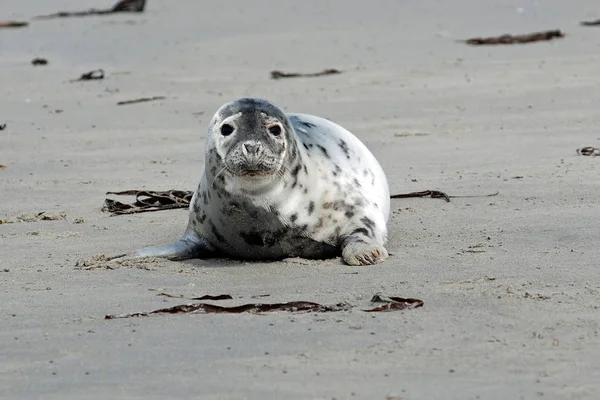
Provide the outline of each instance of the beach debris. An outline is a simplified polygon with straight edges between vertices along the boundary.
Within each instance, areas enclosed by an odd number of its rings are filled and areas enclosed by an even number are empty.
[[[580,148],[576,150],[579,155],[587,156],[591,156],[595,157],[596,156],[600,156],[600,148],[596,148],[591,146],[587,146],[587,147]]]
[[[29,23],[24,21],[0,21],[0,28],[17,28],[26,27],[30,24]]]
[[[166,97],[164,96],[153,96],[155,97],[150,97],[140,98],[118,102],[117,105],[125,105],[141,103],[146,102],[166,99]]]
[[[0,124],[0,131],[4,130],[6,128],[7,124],[5,122],[4,124]]]
[[[598,20],[585,21],[581,21],[580,24],[580,25],[585,26],[600,26],[600,19],[596,19]]]
[[[217,313],[225,313],[234,314],[245,313],[258,314],[279,311],[285,311],[294,313],[305,312],[318,312],[316,313],[349,311],[354,307],[347,303],[340,303],[333,305],[323,305],[318,303],[306,301],[291,301],[293,302],[275,303],[251,303],[235,306],[228,307],[220,306],[208,303],[200,303],[184,304],[152,311],[127,314],[113,315],[106,315],[104,319],[113,319],[139,317],[144,317],[156,314]],[[422,307],[425,303],[419,299],[396,297],[390,297],[377,293],[371,299],[371,303],[382,304],[374,308],[363,310],[365,312],[378,312],[407,310]],[[223,297],[230,295],[220,295],[219,300],[228,298]],[[205,298],[209,300],[208,296],[204,296],[198,299],[204,300]],[[176,296],[166,295],[170,298]]]
[[[5,164],[0,164],[0,169],[3,169],[9,167]],[[1,219],[0,222],[1,223],[2,223]]]
[[[490,194],[478,195],[449,195],[444,192],[439,191],[435,190],[425,190],[425,191],[405,193],[391,195],[390,198],[418,198],[422,197],[441,198],[445,200],[446,202],[450,202],[450,198],[467,198],[488,197],[492,197],[497,196],[500,192],[495,192]]]
[[[476,37],[465,40],[464,43],[471,45],[490,45],[513,44],[522,44],[540,41],[548,41],[557,38],[563,38],[565,35],[561,30],[550,30],[549,31],[537,32],[527,34],[515,35],[506,34],[494,37]]]
[[[274,70],[270,72],[271,79],[291,78],[298,77],[317,77],[331,75],[339,74],[343,73],[339,70],[331,68],[325,69],[319,72],[311,73],[288,73],[277,70]]]
[[[188,191],[175,190],[159,191],[129,190],[118,192],[107,192],[106,195],[128,195],[137,197],[135,202],[130,204],[123,203],[110,199],[106,199],[101,211],[112,213],[110,214],[114,215],[130,214],[181,208],[188,208],[194,192]]]
[[[185,298],[189,300],[199,300],[197,301],[210,300],[212,301],[229,300],[234,298],[230,295],[226,294],[216,295],[204,295],[199,297],[189,298],[184,297],[186,296],[180,295],[173,295],[163,292],[160,293],[156,295],[158,296],[162,296],[172,298]]]
[[[278,311],[285,311],[294,313],[301,312],[333,312],[350,310],[350,306],[344,303],[331,306],[325,306],[317,303],[302,301],[293,301],[295,302],[277,303],[252,303],[229,307],[219,306],[207,303],[184,304],[152,311],[117,315],[106,315],[105,319],[131,318],[134,317],[144,317],[156,314],[175,314],[198,313],[226,313],[233,314],[246,313],[257,314]]]
[[[382,303],[382,305],[376,307],[371,309],[363,310],[361,311],[368,312],[377,312],[396,311],[421,307],[425,304],[422,300],[410,298],[392,297],[388,297],[380,294],[376,294],[370,299],[371,303]]]
[[[450,202],[450,196],[443,192],[435,190],[425,190],[425,191],[405,193],[391,195],[390,198],[394,199],[395,198],[415,198],[424,197],[439,198],[443,198],[446,202]]]
[[[50,62],[47,59],[38,57],[36,58],[35,58],[31,61],[32,65],[37,66],[42,65],[46,65]]]
[[[72,17],[79,17],[99,15],[106,15],[125,12],[134,12],[139,13],[144,12],[146,0],[121,0],[115,4],[112,8],[106,9],[91,9],[86,11],[64,12],[58,12],[53,14],[38,16],[33,19],[50,19]]]
[[[81,75],[78,79],[72,80],[72,82],[83,81],[96,80],[100,80],[104,79],[105,75],[104,70],[102,69],[98,69],[87,72]]]

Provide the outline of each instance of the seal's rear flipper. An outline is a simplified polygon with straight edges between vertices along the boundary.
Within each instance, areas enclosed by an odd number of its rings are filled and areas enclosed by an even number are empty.
[[[209,258],[213,256],[215,252],[213,248],[202,238],[197,237],[194,233],[186,232],[182,238],[175,242],[169,245],[149,247],[144,248],[131,253],[123,254],[107,258],[110,260],[126,257],[135,258],[144,258],[151,257],[164,258],[175,261],[199,258]]]

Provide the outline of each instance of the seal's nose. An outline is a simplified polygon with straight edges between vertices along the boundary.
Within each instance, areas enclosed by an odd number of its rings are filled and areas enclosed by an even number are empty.
[[[257,155],[260,149],[260,144],[258,143],[244,143],[243,146],[243,150],[246,155],[250,155],[255,156]]]

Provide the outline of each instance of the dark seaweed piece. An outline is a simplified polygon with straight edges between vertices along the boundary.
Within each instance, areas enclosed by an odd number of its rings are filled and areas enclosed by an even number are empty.
[[[26,27],[30,24],[29,23],[24,21],[0,21],[0,28],[15,28]]]
[[[429,196],[432,198],[443,198],[446,202],[450,202],[450,198],[465,198],[488,197],[495,197],[500,193],[498,192],[482,195],[448,195],[444,192],[433,190],[425,190],[425,191],[396,194],[390,196],[390,198],[408,198],[425,197]]]
[[[139,13],[144,12],[146,0],[121,0],[109,9],[91,9],[86,11],[66,12],[58,12],[53,14],[34,17],[37,19],[48,19],[72,17],[80,17],[98,15],[107,15],[125,12],[134,12]]]
[[[600,156],[600,148],[596,148],[591,146],[587,146],[576,150],[578,155],[589,156]]]
[[[213,300],[211,301],[228,300],[232,299],[234,298],[230,295],[226,294],[216,295],[204,295],[200,297],[188,298],[182,295],[173,295],[163,292],[160,293],[156,295],[159,296],[163,296],[171,298],[185,298],[191,300]]]
[[[301,301],[293,301],[295,302],[277,303],[270,304],[260,303],[253,303],[230,307],[226,307],[205,303],[187,304],[146,312],[116,315],[106,315],[105,319],[129,318],[134,317],[143,317],[155,314],[181,314],[198,312],[207,313],[222,313],[237,314],[246,312],[255,314],[278,311],[299,312],[334,312],[347,310],[351,307],[343,303],[331,306],[325,306],[317,303]]]
[[[442,198],[448,202],[450,202],[450,196],[443,192],[434,190],[425,190],[425,191],[397,194],[391,195],[390,198],[408,198],[425,197],[438,198]]]
[[[105,75],[104,70],[102,69],[96,69],[83,74],[77,79],[76,79],[71,82],[81,81],[96,80],[100,80],[104,79]]]
[[[340,70],[329,68],[330,69],[325,69],[319,72],[311,73],[287,73],[277,70],[271,71],[270,75],[272,79],[290,78],[299,77],[317,77],[331,75],[340,74],[341,72]]]
[[[118,102],[117,105],[125,105],[134,104],[158,100],[163,100],[167,98],[164,96],[152,96],[154,97],[140,98]]]
[[[36,58],[35,58],[31,61],[32,65],[36,66],[41,65],[46,65],[50,62],[48,60],[44,58],[38,58],[40,57]]]
[[[586,21],[582,21],[581,20],[580,25],[585,26],[600,26],[600,19],[596,19],[598,20]]]
[[[396,311],[421,307],[425,304],[422,300],[412,298],[390,297],[386,297],[379,294],[375,294],[371,300],[372,303],[383,303],[383,305],[371,309],[363,310],[365,312],[375,312],[392,311]]]
[[[126,204],[110,199],[106,199],[101,211],[109,212],[113,215],[129,214],[156,211],[183,208],[188,208],[194,192],[178,190],[158,191],[129,190],[118,192],[107,192],[106,195],[131,195],[136,196],[136,201],[130,204]]]
[[[0,131],[4,130],[6,128],[7,124],[5,122],[4,124],[0,124]]]
[[[550,30],[548,31],[531,33],[529,34],[514,35],[506,34],[494,37],[478,37],[465,40],[464,43],[471,45],[490,45],[513,44],[521,44],[542,41],[548,41],[557,38],[562,38],[566,35],[559,30]]]

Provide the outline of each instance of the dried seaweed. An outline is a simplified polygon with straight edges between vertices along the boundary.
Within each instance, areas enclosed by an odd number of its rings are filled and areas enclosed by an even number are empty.
[[[105,75],[104,70],[102,69],[96,69],[83,74],[77,79],[72,80],[72,82],[83,81],[96,80],[100,80],[104,79]]]
[[[130,100],[120,101],[116,104],[119,105],[125,105],[134,104],[153,101],[166,99],[166,97],[164,96],[154,96],[152,97],[147,97],[134,99]]]
[[[291,78],[298,77],[317,77],[331,75],[340,74],[341,72],[340,70],[329,68],[330,69],[325,69],[319,72],[311,73],[288,73],[277,70],[274,70],[270,72],[271,79]]]
[[[438,198],[442,198],[448,202],[450,202],[450,196],[443,192],[434,190],[425,190],[425,191],[405,193],[391,195],[390,198],[410,198],[425,197]]]
[[[444,192],[433,190],[425,190],[425,191],[405,193],[391,195],[390,198],[417,198],[424,197],[439,198],[443,199],[449,203],[451,198],[465,198],[488,197],[492,197],[496,196],[500,193],[498,192],[482,195],[460,195],[462,196],[454,195],[449,195]]]
[[[107,9],[91,9],[86,11],[64,12],[59,12],[52,14],[34,17],[36,19],[49,19],[73,17],[80,17],[100,15],[107,15],[124,12],[139,13],[144,11],[146,0],[121,0],[111,8]]]
[[[600,26],[600,19],[596,19],[598,20],[586,21],[582,21],[581,20],[580,25],[585,26]]]
[[[36,58],[35,58],[31,61],[32,65],[36,66],[41,65],[46,65],[50,62],[48,60],[44,58],[38,58],[40,57]]]
[[[177,190],[159,191],[131,190],[117,192],[107,192],[106,195],[131,195],[136,196],[136,201],[131,204],[126,204],[110,199],[106,199],[101,211],[112,213],[110,214],[114,215],[131,214],[189,207],[193,192]]]
[[[559,30],[549,30],[549,31],[530,33],[531,34],[514,35],[506,34],[494,37],[478,37],[465,40],[464,43],[471,45],[491,45],[514,44],[522,44],[541,41],[548,41],[557,38],[562,38],[566,35]]]
[[[30,24],[29,23],[24,21],[0,21],[0,28],[17,28],[26,27]]]
[[[234,298],[230,295],[226,294],[216,295],[204,295],[199,297],[189,298],[184,297],[186,296],[180,295],[173,295],[163,292],[160,293],[156,295],[158,296],[162,296],[172,298],[185,298],[191,300],[200,300],[198,301],[207,300],[216,301],[233,299]]]
[[[591,146],[587,146],[579,149],[577,149],[577,154],[585,156],[600,156],[600,148],[596,148]]]
[[[7,124],[5,122],[4,124],[0,124],[0,131],[4,130],[6,128]]]
[[[371,309],[363,310],[365,312],[375,312],[394,311],[398,311],[408,309],[412,309],[424,306],[424,302],[422,300],[410,298],[392,297],[387,297],[380,294],[375,294],[371,300],[372,303],[383,303],[383,305]]]
[[[227,313],[231,314],[248,313],[256,314],[276,311],[299,312],[333,312],[349,310],[350,306],[344,303],[331,306],[325,306],[317,303],[302,301],[293,301],[295,302],[277,303],[270,304],[262,303],[251,303],[238,306],[226,307],[205,303],[187,304],[179,305],[172,307],[160,309],[149,312],[142,312],[129,314],[113,315],[106,315],[104,319],[115,319],[122,318],[143,317],[158,314],[169,314],[204,313]]]

